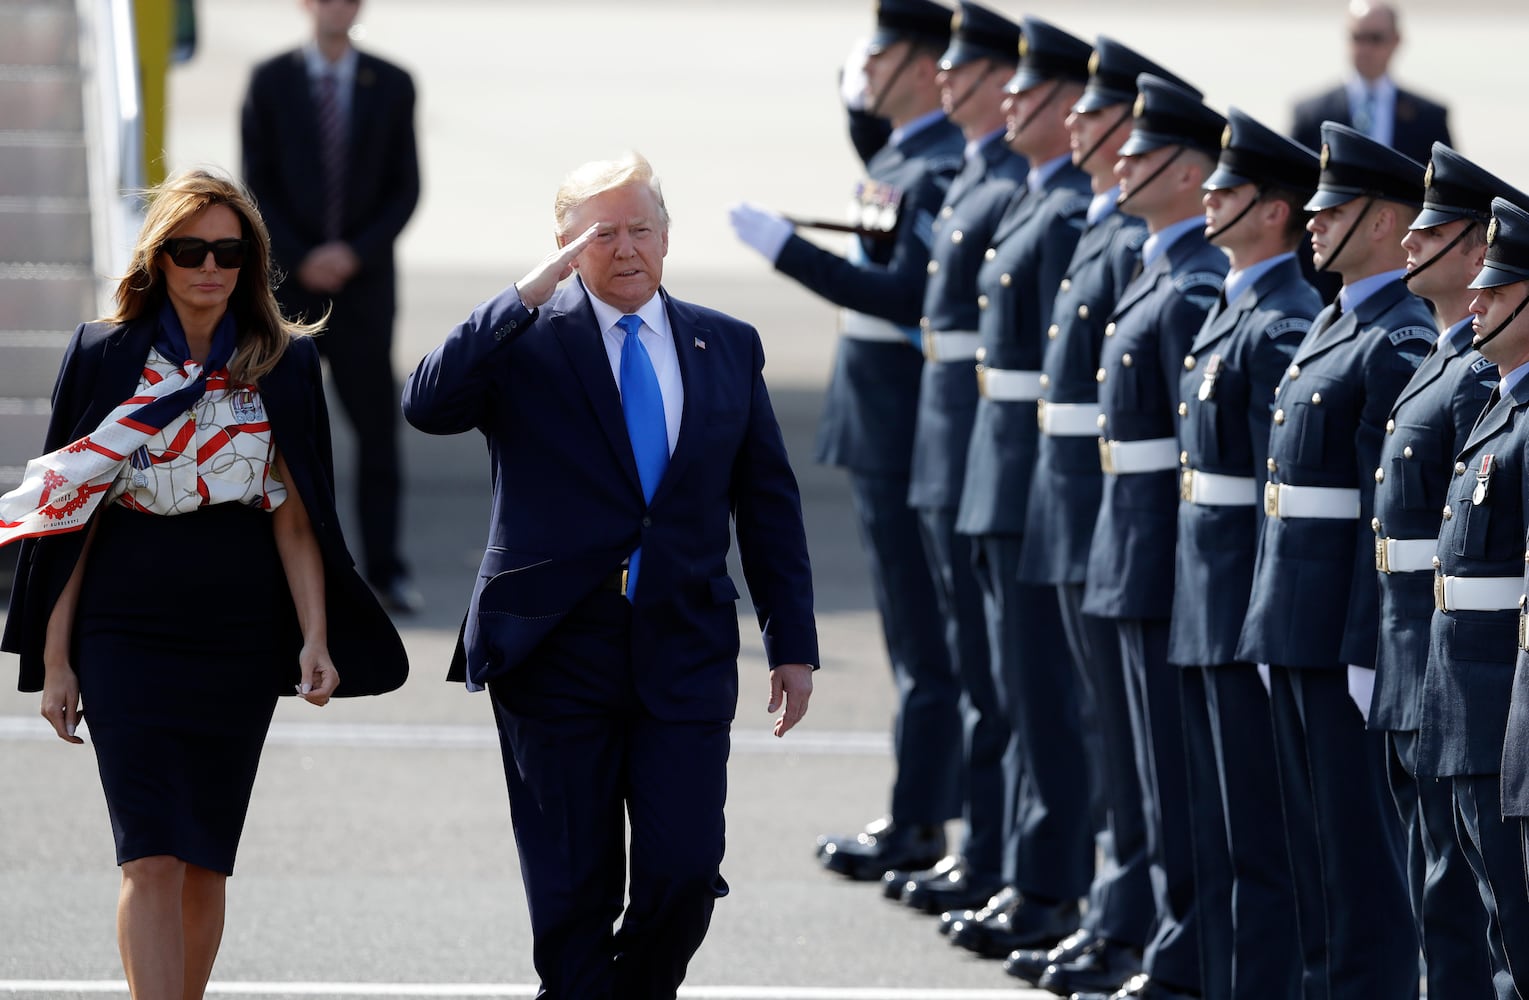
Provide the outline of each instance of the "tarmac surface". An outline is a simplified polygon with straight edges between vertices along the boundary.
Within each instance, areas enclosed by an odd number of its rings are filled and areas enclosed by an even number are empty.
[[[824,658],[808,719],[783,741],[769,737],[766,672],[746,601],[742,696],[730,769],[728,877],[730,885],[682,997],[849,1000],[1050,996],[1012,989],[997,965],[945,945],[929,919],[883,901],[875,887],[842,882],[818,869],[811,847],[818,832],[852,832],[884,809],[890,775],[887,736],[894,700],[843,474],[811,463],[813,435],[833,345],[834,311],[770,270],[731,236],[725,209],[742,198],[805,215],[838,216],[859,168],[845,139],[833,76],[851,40],[870,26],[864,1],[732,3],[674,0],[644,3],[369,0],[362,44],[409,67],[417,78],[425,198],[399,249],[404,282],[394,359],[401,377],[478,301],[520,276],[550,245],[551,195],[563,173],[583,161],[638,147],[662,175],[674,220],[666,285],[673,293],[742,316],[760,327],[770,360],[766,370],[804,497]],[[534,996],[529,932],[489,704],[442,680],[485,534],[488,490],[484,449],[476,435],[434,439],[406,430],[406,553],[429,606],[399,623],[414,666],[409,684],[386,698],[281,707],[257,782],[211,992],[220,996]],[[108,821],[89,749],[60,744],[36,715],[37,697],[3,690],[0,709],[0,994],[40,998],[125,994],[113,927],[117,884]],[[1030,9],[1084,36],[1103,32],[1144,50],[1205,88],[1215,106],[1231,103],[1282,126],[1290,96],[1325,86],[1343,59],[1338,3],[1245,1],[1206,27],[1221,4],[1113,2],[1034,4]],[[1481,53],[1529,51],[1529,24],[1516,4],[1484,2],[1409,14],[1398,78],[1453,102],[1458,145],[1522,187],[1525,141],[1492,128],[1516,120],[1517,59],[1480,58]],[[237,111],[249,66],[302,37],[298,5],[258,0],[201,0],[201,50],[171,77],[169,163],[238,165]],[[343,504],[351,494],[350,431],[332,402]]]

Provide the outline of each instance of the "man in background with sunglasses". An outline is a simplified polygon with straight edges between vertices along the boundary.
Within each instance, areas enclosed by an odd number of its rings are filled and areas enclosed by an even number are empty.
[[[1352,0],[1348,8],[1347,24],[1351,70],[1342,84],[1296,104],[1291,137],[1311,149],[1321,148],[1320,124],[1325,120],[1346,124],[1415,160],[1427,163],[1434,141],[1452,145],[1445,106],[1396,86],[1388,73],[1389,65],[1401,41],[1398,11],[1390,3]]]
[[[334,386],[356,433],[359,448],[358,501],[364,574],[390,612],[412,613],[423,605],[399,551],[401,475],[398,442],[398,388],[390,361],[397,293],[393,245],[415,209],[420,189],[414,122],[415,91],[410,75],[401,68],[351,47],[349,33],[361,9],[359,0],[301,0],[314,35],[304,46],[273,57],[254,68],[244,102],[241,121],[243,173],[270,230],[273,256],[284,278],[276,294],[286,315],[314,320],[329,312],[327,330],[315,341],[328,361]]]

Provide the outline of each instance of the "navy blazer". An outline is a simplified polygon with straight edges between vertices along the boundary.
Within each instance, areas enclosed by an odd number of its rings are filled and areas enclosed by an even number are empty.
[[[1233,662],[1248,603],[1263,512],[1262,495],[1267,476],[1265,460],[1275,388],[1322,304],[1316,290],[1303,278],[1297,258],[1274,265],[1232,302],[1214,307],[1189,348],[1196,367],[1182,371],[1180,395],[1180,439],[1185,467],[1200,472],[1253,479],[1258,486],[1252,502],[1245,506],[1192,504],[1180,498],[1175,583],[1168,659],[1185,666],[1216,666]]]
[[[1467,320],[1425,358],[1396,401],[1387,424],[1377,467],[1386,473],[1376,487],[1372,527],[1377,538],[1436,539],[1456,456],[1465,446],[1499,378],[1496,366],[1471,348],[1472,326]],[[1369,719],[1370,728],[1399,731],[1416,730],[1429,644],[1429,622],[1433,615],[1432,572],[1379,573],[1380,609],[1375,685]]]
[[[983,353],[978,367],[1039,373],[1047,342],[1044,332],[1050,322],[1053,302],[1080,238],[1089,201],[1089,175],[1068,163],[1054,173],[1039,192],[1022,185],[995,231],[977,277],[980,334]],[[964,534],[1021,536],[1039,436],[1034,401],[1000,401],[980,397],[971,433],[956,528]]]
[[[1176,438],[1180,374],[1196,362],[1186,352],[1216,300],[1229,265],[1225,253],[1208,243],[1201,228],[1180,235],[1125,291],[1107,322],[1098,371],[1101,439],[1132,441]],[[1083,611],[1103,618],[1166,619],[1171,618],[1179,488],[1178,472],[1171,470],[1106,476],[1090,551]]]
[[[1394,115],[1392,148],[1425,165],[1431,159],[1433,142],[1437,141],[1453,146],[1447,120],[1447,109],[1442,105],[1413,92],[1397,88]],[[1340,84],[1330,90],[1301,101],[1295,107],[1291,137],[1311,149],[1320,150],[1322,143],[1319,127],[1324,120],[1353,126],[1346,87]]]
[[[1085,229],[1058,287],[1053,304],[1042,367],[1045,401],[1064,404],[1095,404],[1098,398],[1097,374],[1107,318],[1133,277],[1147,233],[1142,220],[1116,210]],[[1103,488],[1096,436],[1040,436],[1028,501],[1019,570],[1022,581],[1041,585],[1082,584],[1086,577],[1088,556]]]
[[[743,569],[760,623],[769,664],[819,663],[810,572],[798,490],[764,382],[762,345],[754,328],[720,313],[664,295],[684,388],[683,416],[675,451],[650,504],[645,501],[602,335],[582,282],[574,281],[538,311],[528,314],[512,286],[479,305],[410,375],[402,397],[406,419],[425,433],[454,434],[477,428],[487,439],[494,490],[488,540],[458,650],[458,672],[474,686],[513,672],[561,621],[641,544],[642,561],[632,623],[631,646],[638,694],[655,715],[669,720],[733,718],[737,702],[738,592],[726,568],[732,527],[736,529]]]
[[[976,277],[991,237],[1017,187],[1025,183],[1027,160],[1011,151],[1000,137],[986,143],[952,182],[934,226],[921,326],[927,332],[976,332],[978,323]],[[977,390],[972,361],[942,361],[923,365],[910,474],[909,505],[916,508],[958,508],[967,450],[976,409]]]
[[[872,195],[896,212],[891,241],[857,237],[857,253],[847,260],[793,234],[774,263],[777,269],[837,305],[910,328],[916,338],[927,275],[933,220],[961,163],[963,140],[959,128],[943,119],[872,155],[867,170],[874,187]],[[923,358],[913,339],[901,343],[840,337],[816,443],[816,460],[867,475],[907,478],[909,469]]]
[[[340,236],[360,258],[362,269],[347,288],[387,297],[390,313],[395,283],[394,244],[418,203],[420,184],[414,123],[415,89],[408,73],[390,62],[359,52],[349,117],[348,160],[356,167],[346,172]],[[244,180],[254,195],[271,236],[273,257],[287,273],[293,273],[310,250],[323,243],[324,189],[318,118],[302,48],[263,61],[254,68],[241,110],[241,140]]]
[[[1417,772],[1421,778],[1495,774],[1504,763],[1504,742],[1515,679],[1519,609],[1495,611],[1431,611],[1426,668],[1418,708]],[[1529,506],[1529,383],[1520,382],[1513,392],[1496,403],[1472,430],[1457,457],[1464,470],[1448,476],[1445,490],[1436,553],[1438,574],[1469,577],[1522,577],[1524,570],[1526,516]],[[1473,500],[1484,455],[1492,455],[1489,487],[1479,506]]]
[[[1381,441],[1392,405],[1439,334],[1427,305],[1398,280],[1387,284],[1335,321],[1336,303],[1320,312],[1278,388],[1266,464],[1270,482],[1296,486],[1358,489],[1361,514],[1356,519],[1266,518],[1261,535],[1248,616],[1238,645],[1237,660],[1291,667],[1373,666],[1379,617],[1371,517]]]
[[[297,337],[259,387],[275,441],[312,523],[323,558],[329,653],[341,678],[337,698],[383,693],[403,685],[409,666],[401,639],[374,595],[355,570],[344,541],[335,507],[329,424],[317,351],[311,339]],[[43,451],[48,453],[91,432],[135,390],[158,328],[153,318],[123,325],[82,323],[66,349],[54,391],[52,414]],[[1,648],[21,655],[20,691],[40,691],[45,677],[42,659],[48,619],[76,564],[88,532],[82,531],[25,540],[22,544]],[[302,641],[294,620],[289,642],[292,657],[276,679],[279,693],[291,694],[299,675],[298,654]]]

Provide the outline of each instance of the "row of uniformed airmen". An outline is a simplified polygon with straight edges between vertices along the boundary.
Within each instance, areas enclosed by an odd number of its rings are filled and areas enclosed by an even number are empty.
[[[852,133],[868,164],[854,207],[848,260],[804,240],[785,217],[747,204],[733,210],[737,234],[785,273],[845,309],[817,457],[849,470],[899,698],[890,814],[854,836],[820,838],[822,864],[933,915],[953,943],[1004,961],[1005,971],[1060,995],[1172,998],[1415,998],[1422,952],[1430,998],[1529,998],[1529,665],[1519,672],[1529,499],[1529,198],[1441,144],[1425,167],[1340,124],[1324,124],[1321,157],[1232,108],[1224,119],[1185,81],[1108,37],[1090,45],[1034,17],[1019,25],[974,3],[881,0]],[[1309,231],[1316,265],[1344,282],[1325,308],[1296,257]],[[947,853],[944,822],[964,818],[963,842]]]

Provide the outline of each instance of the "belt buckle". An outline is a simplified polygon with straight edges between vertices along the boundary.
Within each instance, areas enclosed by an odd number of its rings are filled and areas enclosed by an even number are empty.
[[[1445,578],[1440,574],[1435,574],[1433,586],[1434,600],[1436,610],[1443,611],[1447,611],[1445,596]]]
[[[1104,473],[1114,475],[1114,469],[1113,454],[1110,441],[1100,436],[1098,440],[1101,469]]]
[[[1280,518],[1279,491],[1279,484],[1272,482],[1265,483],[1264,506],[1266,517]]]
[[[985,365],[977,364],[975,367],[977,385],[979,396],[986,398],[988,396],[987,385],[987,369]]]
[[[1037,406],[1037,421],[1038,427],[1043,434],[1046,429],[1046,410],[1047,402],[1043,399],[1036,400]]]
[[[620,572],[620,590],[623,595],[628,594],[629,565],[622,565]]]
[[[924,356],[928,361],[935,362],[939,361],[936,340],[936,335],[934,331],[926,331],[922,334],[921,341],[921,345]]]
[[[1519,616],[1518,631],[1518,643],[1521,650],[1529,651],[1529,613],[1521,612]]]
[[[1181,469],[1180,493],[1180,497],[1183,502],[1193,503],[1194,497],[1194,480],[1195,472],[1191,469]]]
[[[1388,574],[1392,573],[1389,563],[1389,555],[1387,543],[1387,539],[1383,537],[1377,537],[1375,541],[1375,565],[1378,572]]]

